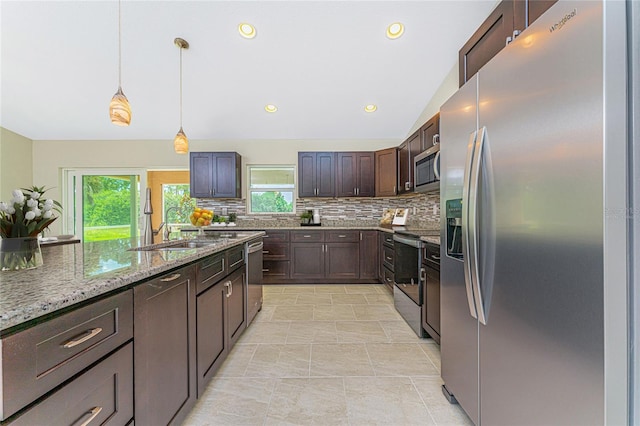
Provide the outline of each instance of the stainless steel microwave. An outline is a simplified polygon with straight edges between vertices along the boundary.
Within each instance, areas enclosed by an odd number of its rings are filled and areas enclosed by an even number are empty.
[[[440,146],[438,138],[436,134],[433,141],[433,146],[415,157],[414,162],[414,170],[415,192],[426,192],[439,191],[440,187]]]

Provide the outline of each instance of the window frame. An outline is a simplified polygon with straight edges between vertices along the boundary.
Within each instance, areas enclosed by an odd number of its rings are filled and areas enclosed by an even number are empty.
[[[294,216],[296,211],[297,177],[297,168],[295,164],[246,164],[246,215],[276,215],[281,216],[286,215],[290,215]],[[264,189],[251,189],[251,171],[253,168],[270,169],[282,169],[289,168],[293,170],[293,188],[281,187],[270,188],[266,190]],[[252,207],[251,196],[253,192],[272,192],[270,191],[292,192],[292,212],[253,212]]]

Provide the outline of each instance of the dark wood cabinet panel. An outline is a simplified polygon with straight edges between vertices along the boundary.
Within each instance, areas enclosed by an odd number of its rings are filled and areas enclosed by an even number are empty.
[[[393,271],[392,271],[386,267],[383,268],[384,275],[384,279],[383,281],[389,291],[393,294],[394,276],[394,275]]]
[[[441,315],[440,305],[440,247],[432,244],[428,244],[423,248],[422,261],[422,268],[424,268],[424,275],[426,279],[425,288],[423,293],[422,316],[422,326],[427,333],[438,343],[440,343],[440,313]]]
[[[325,236],[325,242],[360,242],[360,231],[350,230],[334,230],[332,231],[325,231],[326,235]]]
[[[421,140],[421,151],[425,151],[425,150],[430,148],[439,142],[439,112],[430,119],[420,128]]]
[[[135,388],[135,415],[136,423],[143,424],[164,425],[172,423],[180,424],[195,403],[197,390],[196,349],[196,299],[195,268],[191,265],[134,287],[134,335],[135,349],[134,366]]]
[[[337,157],[336,196],[341,197],[364,196],[375,196],[375,181],[374,177],[375,173],[374,163],[375,157],[373,152],[338,152]]]
[[[514,0],[514,28],[521,31],[531,25],[536,20],[554,4],[558,1],[556,0]]]
[[[198,294],[216,283],[226,275],[226,258],[225,253],[220,253],[208,257],[197,264],[197,279],[196,286]]]
[[[383,265],[392,271],[394,270],[394,262],[395,252],[393,247],[390,247],[385,245],[384,247],[383,245]]]
[[[298,188],[300,197],[331,197],[335,196],[335,161],[336,155],[332,152],[298,152]]]
[[[330,243],[325,245],[325,277],[329,279],[344,279],[346,280],[359,278],[359,243]]]
[[[130,342],[49,396],[32,407],[10,424],[17,426],[89,424],[89,422],[102,425],[125,425],[133,418],[133,343]]]
[[[289,260],[289,243],[287,242],[285,243],[272,243],[268,244],[264,243],[263,252],[263,260]]]
[[[325,277],[325,255],[323,243],[301,243],[291,242],[291,272],[290,277],[293,279],[320,279]]]
[[[289,246],[290,235],[289,231],[268,230],[263,239],[264,246],[263,249],[263,284],[280,283],[289,278],[290,262],[290,244]]]
[[[291,242],[323,242],[325,239],[325,231],[291,231]]]
[[[279,261],[263,260],[263,282],[266,284],[283,282],[283,280],[289,279],[290,261]]]
[[[396,147],[378,151],[375,152],[375,196],[378,197],[394,196],[397,194],[398,176],[398,150]]]
[[[398,147],[398,194],[414,191],[414,181],[413,177],[414,173],[413,166],[414,157],[421,152],[421,148],[420,131],[418,130]]]
[[[378,263],[379,254],[378,237],[378,231],[360,231],[359,261],[360,267],[360,279],[377,279],[379,274]]]
[[[459,51],[459,85],[460,87],[474,75],[478,72],[478,70],[506,46],[507,37],[512,37],[514,29],[514,5],[513,0],[503,0],[496,7],[489,16],[467,42]]]
[[[236,342],[246,327],[245,318],[246,320],[246,289],[244,284],[245,278],[245,270],[243,268],[237,270],[225,280],[228,284],[227,303],[227,311],[228,315],[227,319],[229,326],[228,334],[231,347]]]
[[[241,156],[235,152],[192,152],[190,155],[190,196],[196,198],[241,198]]]
[[[227,287],[222,280],[197,296],[197,350],[198,396],[202,395],[207,384],[224,361],[229,351],[228,342],[225,338],[226,310],[225,300]]]
[[[267,245],[276,242],[289,242],[289,231],[281,231],[267,230],[266,233],[263,237],[263,241],[265,245]]]

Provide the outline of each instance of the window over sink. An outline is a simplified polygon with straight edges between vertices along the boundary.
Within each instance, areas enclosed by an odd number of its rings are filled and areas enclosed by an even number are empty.
[[[280,214],[293,213],[295,210],[295,199],[294,194],[296,193],[295,182],[295,166],[289,165],[272,166],[254,165],[249,165],[247,168],[248,185],[247,190],[247,212],[250,214]]]

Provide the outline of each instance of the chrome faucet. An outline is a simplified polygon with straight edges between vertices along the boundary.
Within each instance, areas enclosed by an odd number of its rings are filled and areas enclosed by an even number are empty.
[[[174,210],[179,211],[179,207],[175,206],[170,206],[172,207],[167,208],[164,216],[165,222],[162,222],[159,228],[158,227],[158,232],[161,230],[163,225],[165,226],[164,231],[163,237],[163,241],[169,241],[170,239],[170,226],[168,222],[168,213],[172,210]]]

